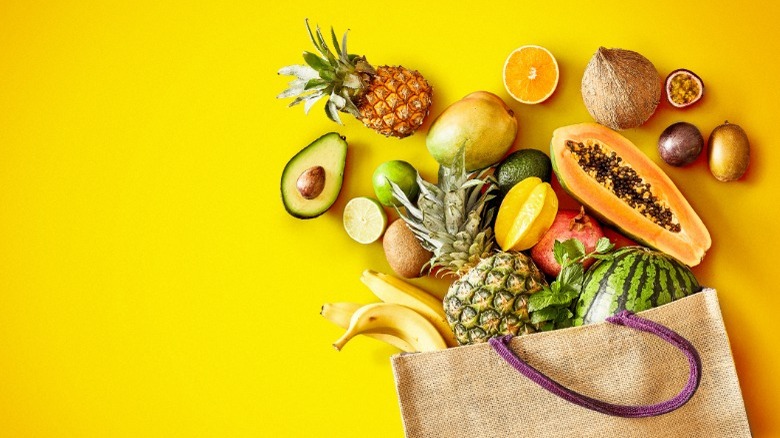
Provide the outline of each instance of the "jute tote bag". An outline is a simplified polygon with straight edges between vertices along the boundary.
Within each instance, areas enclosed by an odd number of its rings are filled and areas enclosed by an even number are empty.
[[[750,432],[728,339],[715,290],[707,289],[683,299],[637,314],[625,312],[603,323],[513,338],[509,337],[494,339],[489,343],[459,347],[437,352],[396,355],[391,359],[406,437],[708,437],[748,437]]]

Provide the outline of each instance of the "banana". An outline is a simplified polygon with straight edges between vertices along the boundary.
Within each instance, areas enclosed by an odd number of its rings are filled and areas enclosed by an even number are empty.
[[[411,308],[419,313],[435,326],[449,347],[457,347],[458,343],[450,326],[447,321],[442,302],[435,297],[423,290],[394,276],[381,273],[370,270],[365,270],[362,275],[361,280],[374,294],[384,302],[398,304]]]
[[[324,303],[321,310],[321,315],[331,322],[340,327],[345,329],[349,327],[351,317],[362,305],[358,303],[346,302],[337,302],[333,303]],[[405,352],[411,352],[415,350],[409,343],[398,337],[390,334],[378,333],[366,333],[366,336],[382,341],[395,347]]]
[[[388,303],[370,303],[362,306],[355,311],[351,317],[349,326],[346,331],[333,345],[337,350],[341,350],[348,341],[358,334],[389,334],[400,338],[409,343],[413,351],[420,352],[442,350],[447,348],[445,341],[434,326],[426,319],[414,310],[398,304]]]

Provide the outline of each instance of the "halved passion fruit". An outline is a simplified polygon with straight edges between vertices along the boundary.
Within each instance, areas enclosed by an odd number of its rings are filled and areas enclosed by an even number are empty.
[[[704,89],[703,80],[690,70],[683,69],[679,69],[670,73],[667,77],[665,83],[666,96],[671,105],[678,108],[683,108],[691,105],[700,100],[703,95]]]

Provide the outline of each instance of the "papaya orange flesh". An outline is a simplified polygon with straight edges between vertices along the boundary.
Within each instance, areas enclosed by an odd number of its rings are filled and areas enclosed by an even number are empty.
[[[630,141],[612,129],[595,123],[583,123],[555,129],[551,143],[551,158],[556,175],[563,189],[588,208],[592,214],[613,225],[639,242],[668,254],[690,266],[698,265],[711,245],[711,238],[707,228],[686,199],[668,176]]]

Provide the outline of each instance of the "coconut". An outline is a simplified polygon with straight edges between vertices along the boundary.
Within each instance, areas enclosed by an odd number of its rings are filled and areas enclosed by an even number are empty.
[[[648,120],[655,111],[660,101],[662,90],[662,81],[654,65],[646,58],[637,52],[620,49],[607,49],[601,46],[587,65],[582,79],[581,90],[584,103],[592,117],[598,122],[613,129],[620,130],[638,127]]]

